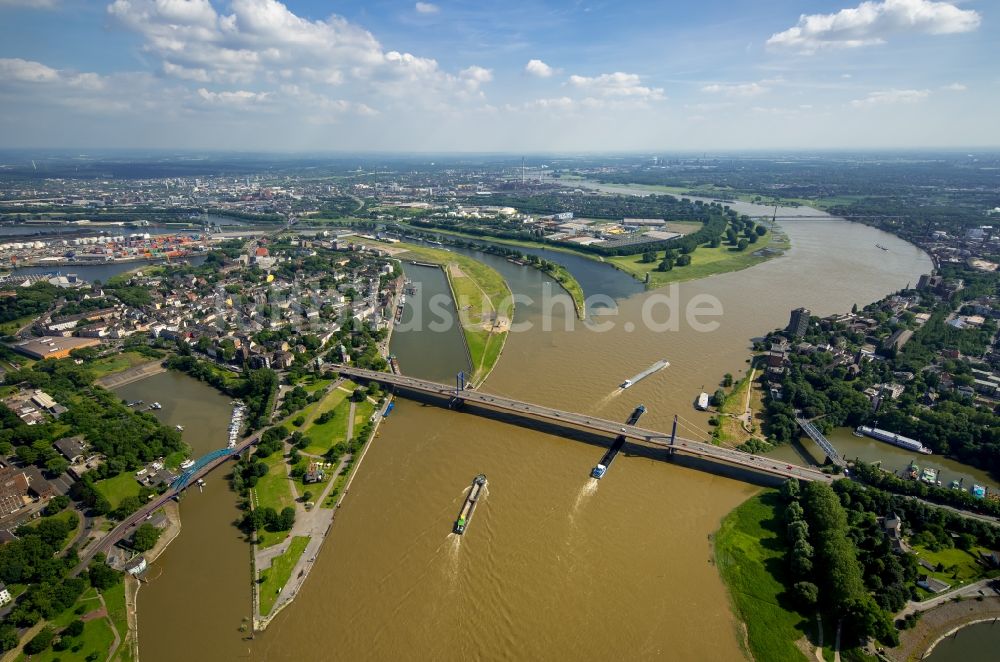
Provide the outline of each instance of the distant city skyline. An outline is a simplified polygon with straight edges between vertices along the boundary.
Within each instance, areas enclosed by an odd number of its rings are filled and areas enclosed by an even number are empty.
[[[878,149],[1000,147],[1000,82],[997,1],[951,0],[785,0],[748,4],[730,0],[698,3],[494,0],[436,2],[284,0],[0,0],[0,148],[114,148],[267,151],[529,152]]]

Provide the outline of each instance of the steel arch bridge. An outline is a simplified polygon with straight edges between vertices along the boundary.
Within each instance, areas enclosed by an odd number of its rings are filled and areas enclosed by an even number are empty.
[[[184,489],[192,478],[199,473],[202,469],[216,460],[235,453],[237,449],[228,447],[208,453],[200,458],[180,476],[171,483],[171,490],[180,491]]]

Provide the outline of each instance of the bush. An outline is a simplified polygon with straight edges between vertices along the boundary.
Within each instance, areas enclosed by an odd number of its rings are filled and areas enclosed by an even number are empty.
[[[73,621],[61,632],[61,636],[66,637],[76,637],[83,633],[84,627],[84,622],[79,619]]]
[[[49,648],[54,637],[54,632],[51,627],[46,626],[36,636],[25,645],[24,652],[29,655],[33,655],[38,654]]]

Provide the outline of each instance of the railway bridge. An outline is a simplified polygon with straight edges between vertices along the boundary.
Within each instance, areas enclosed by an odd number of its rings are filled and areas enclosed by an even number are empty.
[[[485,408],[579,428],[613,437],[622,436],[629,440],[667,449],[673,454],[681,454],[716,463],[721,463],[780,478],[794,478],[805,481],[820,481],[829,483],[838,478],[809,467],[804,467],[698,441],[584,414],[561,410],[466,388],[462,379],[455,385],[448,385],[412,377],[363,369],[345,365],[335,365],[334,369],[344,376],[362,380],[379,382],[394,387],[439,397],[453,403],[468,402]]]

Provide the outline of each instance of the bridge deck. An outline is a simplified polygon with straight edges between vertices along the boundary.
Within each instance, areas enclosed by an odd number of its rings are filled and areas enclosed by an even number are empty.
[[[574,426],[611,436],[621,436],[631,440],[669,449],[675,452],[708,460],[725,463],[771,475],[808,481],[832,482],[834,477],[817,470],[774,460],[677,436],[674,443],[670,444],[670,435],[659,432],[588,415],[565,411],[469,389],[458,392],[455,387],[416,378],[340,365],[333,368],[342,375],[374,381],[441,397],[446,399],[457,397],[464,401],[507,412]]]
[[[797,417],[796,421],[802,429],[824,452],[831,462],[841,467],[846,466],[846,461],[842,459],[832,444],[810,421]]]

